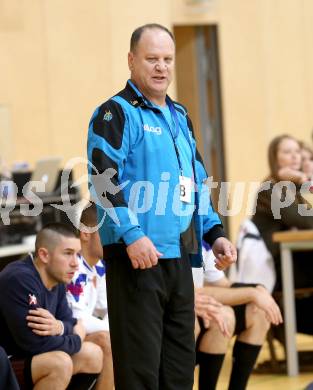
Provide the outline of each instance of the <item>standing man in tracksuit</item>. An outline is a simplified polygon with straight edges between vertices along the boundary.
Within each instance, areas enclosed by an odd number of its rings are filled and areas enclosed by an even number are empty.
[[[101,239],[107,264],[107,281],[108,303],[115,381],[115,389],[120,390],[192,389],[195,354],[194,335],[194,296],[191,265],[201,267],[201,242],[202,238],[211,245],[217,259],[217,268],[223,269],[236,260],[236,250],[225,237],[219,218],[212,208],[208,196],[202,190],[206,175],[201,159],[196,150],[191,122],[184,107],[168,98],[167,90],[173,76],[175,57],[175,45],[173,35],[164,27],[154,23],[137,28],[132,34],[128,61],[131,77],[123,90],[97,108],[91,119],[88,137],[88,152],[91,193],[97,203]]]

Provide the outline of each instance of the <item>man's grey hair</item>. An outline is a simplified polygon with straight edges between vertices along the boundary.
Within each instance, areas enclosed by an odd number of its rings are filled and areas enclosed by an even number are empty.
[[[145,30],[150,29],[156,29],[161,30],[165,32],[170,36],[174,43],[175,45],[175,40],[174,36],[170,30],[164,26],[156,23],[150,23],[139,27],[134,30],[131,37],[130,44],[130,52],[134,52],[142,35]]]

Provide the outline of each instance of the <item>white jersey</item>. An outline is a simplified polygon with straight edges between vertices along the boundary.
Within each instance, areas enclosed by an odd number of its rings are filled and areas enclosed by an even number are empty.
[[[195,287],[198,288],[203,286],[205,282],[212,283],[224,278],[224,272],[219,270],[215,266],[215,257],[211,249],[208,250],[202,247],[202,252],[204,265],[204,269],[202,268],[192,268],[193,278]]]
[[[83,257],[79,255],[79,267],[74,276],[71,283],[67,285],[67,300],[73,312],[73,317],[82,320],[88,334],[99,331],[109,331],[108,315],[107,310],[106,282],[105,273],[105,265],[101,260],[92,268]]]

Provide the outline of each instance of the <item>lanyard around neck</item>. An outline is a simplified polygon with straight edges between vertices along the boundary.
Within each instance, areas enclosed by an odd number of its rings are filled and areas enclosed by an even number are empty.
[[[183,170],[179,152],[177,144],[177,139],[180,129],[178,118],[175,108],[171,100],[168,99],[167,103],[171,114],[172,119],[175,125],[175,131],[173,134],[170,124],[169,125],[170,133],[172,137],[175,151],[177,158],[179,166],[180,174],[183,175]]]
[[[175,131],[174,135],[171,130],[171,132],[174,140],[175,142],[177,138],[180,130],[180,128],[177,113],[175,109],[174,104],[169,100],[168,99],[167,103],[169,107],[170,112],[174,123],[175,125]]]
[[[180,127],[177,113],[173,103],[170,99],[167,99],[167,103],[174,123],[175,125],[175,131],[174,135],[170,127],[170,133],[171,133],[178,162],[181,174],[182,175],[183,175],[183,171],[181,162],[179,152],[177,145],[176,140],[180,131]],[[188,135],[184,130],[183,133],[190,147],[191,151],[193,150],[190,138]],[[195,168],[195,161],[193,153],[192,155],[192,161],[193,171]]]

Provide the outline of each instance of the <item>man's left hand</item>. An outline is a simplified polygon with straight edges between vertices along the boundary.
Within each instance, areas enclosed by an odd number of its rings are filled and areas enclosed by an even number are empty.
[[[48,310],[42,308],[38,308],[35,310],[29,310],[29,314],[26,318],[27,324],[32,330],[36,334],[42,336],[56,336],[61,334],[63,330],[63,326],[61,322],[54,317]]]
[[[212,245],[212,250],[216,258],[215,267],[219,270],[223,270],[227,268],[232,264],[236,262],[237,258],[237,253],[236,249],[232,243],[227,239],[224,237],[218,237],[214,242],[213,247]]]

